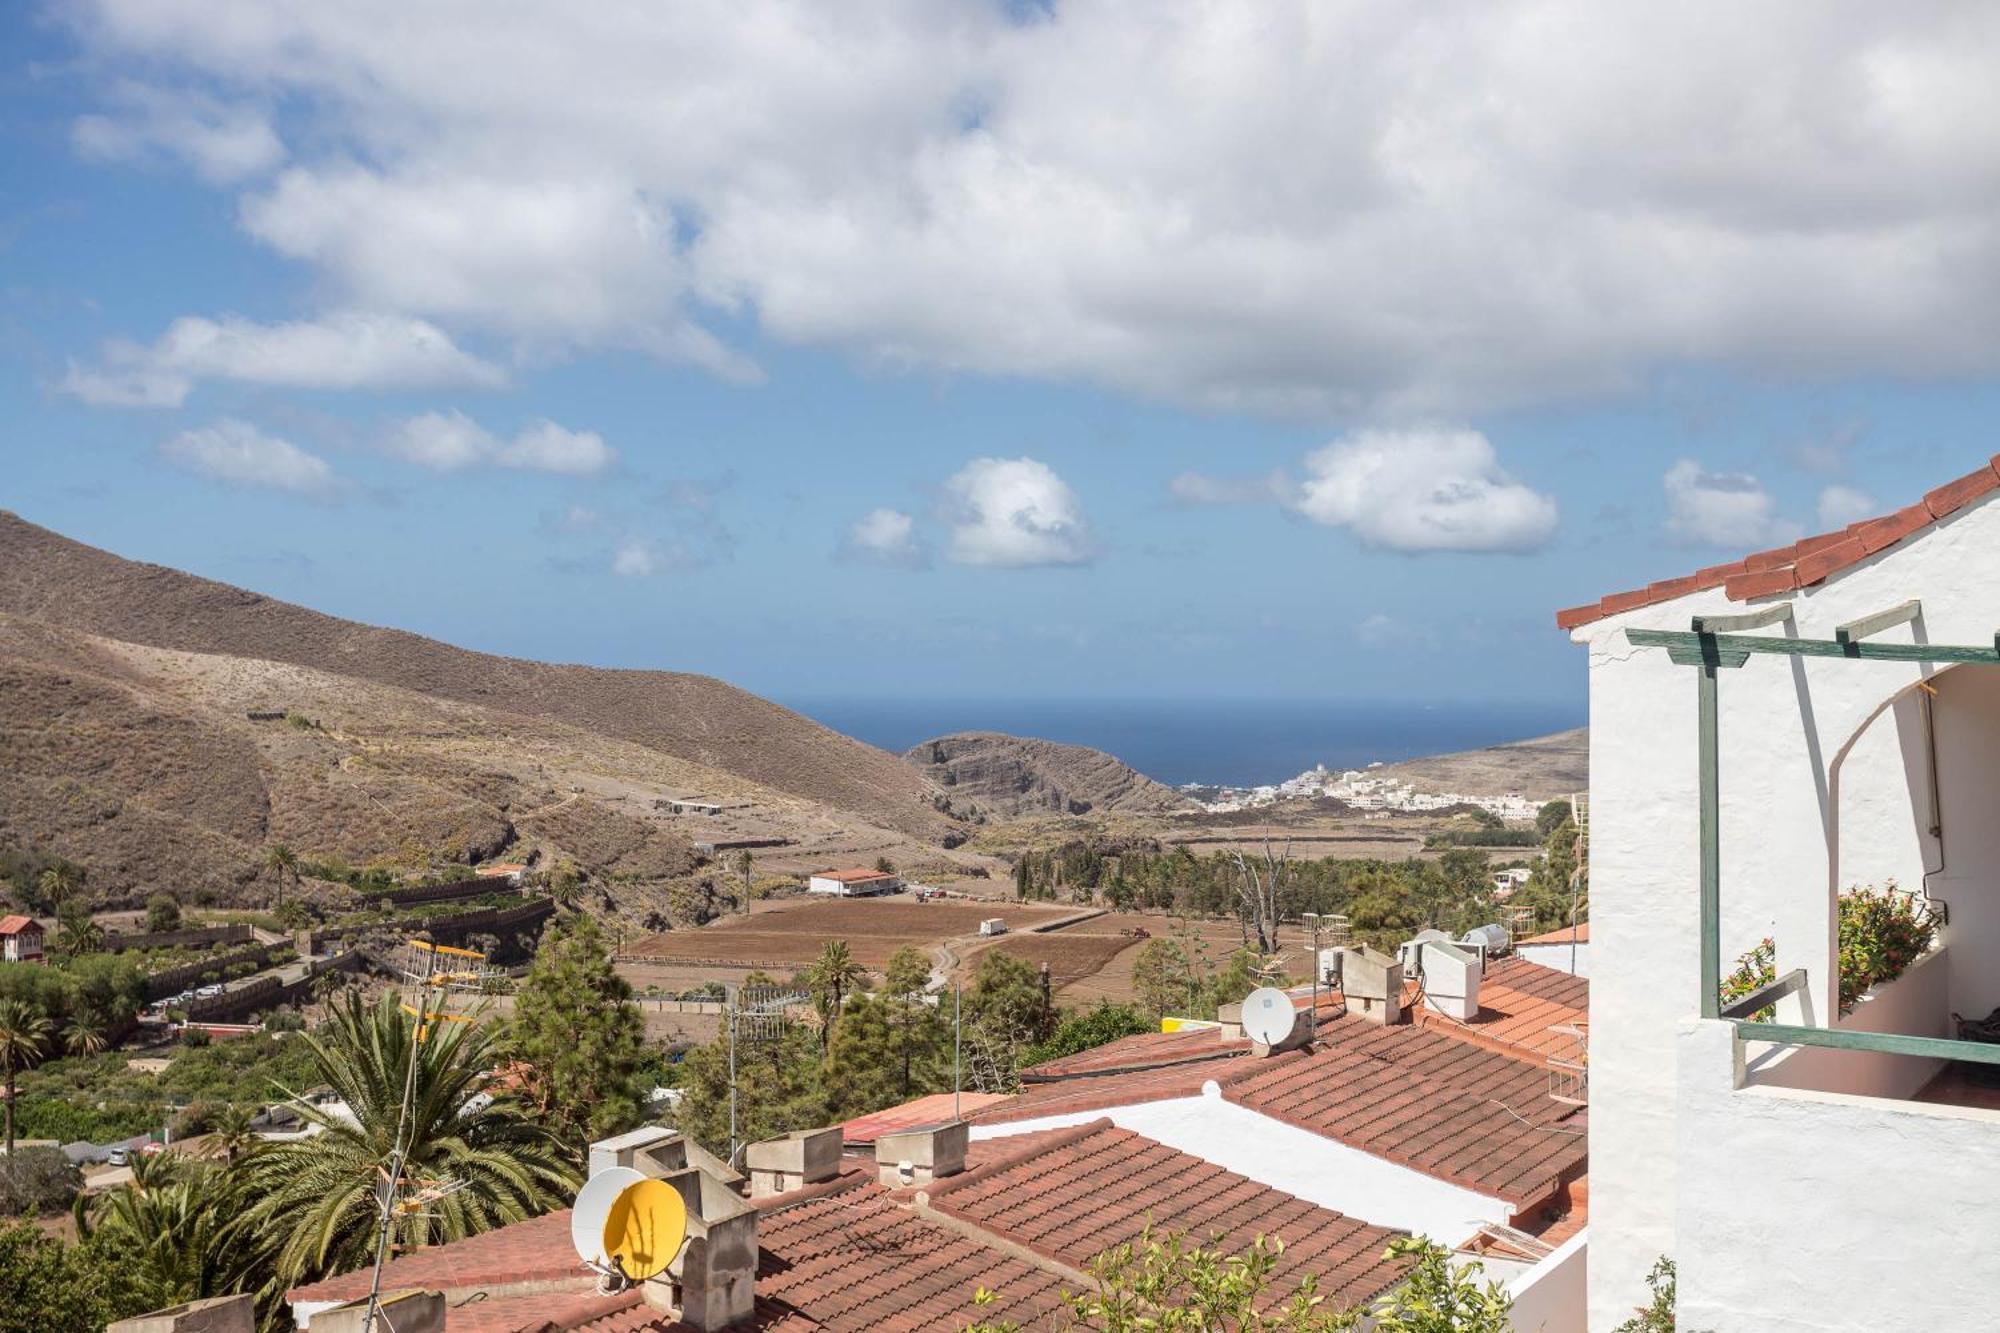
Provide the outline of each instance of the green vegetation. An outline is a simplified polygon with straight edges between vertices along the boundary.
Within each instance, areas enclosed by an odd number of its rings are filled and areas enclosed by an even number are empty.
[[[1062,1019],[1049,1039],[1027,1048],[1022,1055],[1023,1066],[1027,1067],[1097,1047],[1124,1037],[1157,1031],[1157,1020],[1150,1021],[1136,1006],[1100,1001],[1094,1008],[1069,1015]]]
[[[376,1229],[376,1191],[381,1165],[391,1159],[416,1032],[416,1022],[388,995],[371,1007],[351,992],[319,1032],[293,1038],[308,1048],[315,1066],[311,1081],[332,1087],[358,1124],[307,1106],[301,1111],[325,1132],[252,1154],[239,1166],[248,1202],[242,1213],[241,1233],[258,1251],[258,1260],[275,1282],[286,1287],[359,1266],[373,1257]],[[460,1182],[461,1188],[397,1219],[392,1238],[399,1247],[447,1242],[562,1206],[580,1181],[554,1137],[508,1098],[477,1104],[495,1055],[488,1030],[470,1024],[436,1023],[417,1047],[405,1170],[411,1180]]]
[[[644,1025],[627,982],[612,970],[603,933],[591,918],[578,915],[558,921],[545,933],[532,965],[515,997],[513,1017],[503,1026],[496,1048],[501,1058],[513,1063],[520,1098],[532,1109],[535,1119],[551,1131],[566,1158],[581,1168],[589,1141],[638,1126],[645,1107],[639,1073],[644,1060]]]
[[[30,1221],[0,1224],[0,1333],[69,1333],[73,1330],[100,1329],[113,1319],[152,1307],[132,1305],[114,1258],[95,1246],[66,1244],[42,1232]]]
[[[1901,890],[1891,880],[1884,888],[1856,887],[1838,898],[1839,1004],[1843,1015],[1872,987],[1895,980],[1930,948],[1936,937],[1937,923],[1914,894]],[[1738,957],[1731,972],[1721,981],[1720,998],[1725,1005],[1777,980],[1775,943],[1768,937]],[[1765,1006],[1751,1016],[1751,1021],[1767,1021],[1775,1017],[1775,1006]]]
[[[82,1188],[83,1174],[58,1148],[46,1146],[21,1147],[0,1161],[0,1217],[43,1216],[60,1213],[68,1209]]]
[[[1424,845],[1427,850],[1455,847],[1533,847],[1542,845],[1546,836],[1533,829],[1483,828],[1468,830],[1442,830],[1426,836]]]
[[[182,921],[180,905],[174,897],[165,893],[155,893],[148,898],[146,909],[146,931],[153,933],[164,933],[180,930]]]
[[[171,1050],[171,1063],[156,1077],[132,1068],[129,1056],[116,1052],[49,1060],[20,1078],[19,1131],[24,1137],[74,1141],[108,1142],[155,1130],[167,1121],[174,1107],[261,1106],[281,1099],[276,1086],[310,1086],[314,1067],[306,1044],[295,1037],[250,1034],[196,1048],[186,1045]]]
[[[1647,1279],[1650,1295],[1650,1302],[1632,1318],[1619,1325],[1614,1333],[1674,1333],[1676,1328],[1677,1276],[1674,1260],[1661,1256],[1649,1272]]]
[[[17,1078],[20,1072],[30,1068],[44,1058],[53,1043],[54,1025],[48,1018],[18,1000],[0,1000],[0,1075],[4,1075],[4,1144],[6,1157],[13,1157],[16,1136]]]
[[[1281,1238],[1258,1236],[1247,1253],[1236,1255],[1190,1243],[1181,1233],[1157,1232],[1149,1225],[1137,1240],[1110,1248],[1090,1261],[1091,1290],[1062,1293],[1063,1310],[1048,1327],[1068,1333],[1205,1333],[1222,1328],[1247,1333],[1349,1333],[1369,1321],[1381,1333],[1511,1333],[1511,1301],[1500,1282],[1479,1282],[1483,1267],[1475,1261],[1455,1270],[1448,1249],[1414,1236],[1391,1242],[1386,1255],[1415,1260],[1403,1284],[1364,1310],[1330,1306],[1310,1274],[1281,1302],[1266,1297],[1284,1247]],[[1021,1325],[1007,1321],[973,1323],[964,1333],[1022,1333]],[[982,1287],[973,1294],[975,1308],[992,1304],[997,1294]]]

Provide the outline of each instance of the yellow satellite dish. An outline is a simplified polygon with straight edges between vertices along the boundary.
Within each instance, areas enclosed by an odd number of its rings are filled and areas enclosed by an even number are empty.
[[[630,1281],[644,1281],[664,1271],[678,1254],[686,1237],[686,1208],[679,1191],[662,1180],[647,1178],[627,1186],[617,1197],[605,1217],[602,1235],[602,1254]]]

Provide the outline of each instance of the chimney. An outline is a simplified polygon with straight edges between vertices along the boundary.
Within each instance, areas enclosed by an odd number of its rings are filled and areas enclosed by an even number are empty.
[[[1348,1012],[1367,1021],[1386,1026],[1400,1023],[1403,1018],[1401,1002],[1404,969],[1399,959],[1365,946],[1350,946],[1343,949],[1341,963],[1344,993]]]
[[[1446,941],[1424,940],[1405,947],[1414,950],[1418,959],[1425,1007],[1463,1022],[1473,1021],[1480,1011],[1479,989],[1482,972],[1482,958],[1476,950]]]
[[[404,1290],[382,1295],[373,1327],[379,1333],[444,1333],[446,1305],[443,1293],[439,1291]],[[306,1326],[309,1333],[363,1333],[369,1304],[366,1297],[314,1313]]]
[[[1240,1001],[1218,1005],[1217,1014],[1221,1039],[1226,1042],[1234,1041],[1242,1037],[1241,1015],[1242,1004]]]
[[[702,1333],[716,1333],[753,1319],[759,1250],[756,1235],[756,1211],[722,1180],[701,1168],[687,1168],[661,1177],[681,1195],[687,1211],[687,1241],[667,1272],[668,1282],[652,1281],[642,1284],[643,1296],[650,1307],[675,1315],[678,1321]]]
[[[780,1138],[749,1144],[746,1150],[746,1165],[750,1174],[750,1198],[756,1199],[832,1179],[837,1173],[844,1140],[839,1126],[795,1131]]]
[[[963,1121],[952,1121],[927,1128],[880,1135],[874,1146],[880,1184],[892,1187],[925,1184],[963,1171],[969,1132],[969,1126]]]
[[[114,1322],[107,1326],[106,1333],[254,1333],[256,1323],[254,1297],[247,1293],[196,1301]]]
[[[588,1153],[588,1172],[592,1175],[614,1166],[628,1167],[654,1178],[664,1178],[674,1172],[694,1168],[705,1171],[730,1186],[743,1184],[743,1175],[678,1132],[659,1126],[647,1126],[624,1134],[593,1142]]]

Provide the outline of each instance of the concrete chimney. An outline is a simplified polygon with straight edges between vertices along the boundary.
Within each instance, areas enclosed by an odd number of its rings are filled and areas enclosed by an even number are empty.
[[[404,1290],[382,1295],[374,1323],[376,1333],[444,1333],[446,1304],[443,1293],[438,1291]],[[307,1327],[308,1333],[361,1333],[367,1320],[368,1300],[364,1298],[312,1314]]]
[[[256,1323],[254,1297],[247,1293],[196,1301],[114,1322],[107,1326],[106,1333],[254,1333]]]
[[[756,1237],[756,1211],[726,1183],[703,1169],[692,1168],[660,1177],[680,1193],[687,1210],[687,1241],[667,1272],[668,1282],[649,1281],[641,1287],[648,1306],[676,1316],[679,1321],[703,1333],[716,1333],[753,1319],[759,1249]]]
[[[744,1176],[728,1164],[677,1132],[660,1126],[649,1126],[591,1143],[588,1156],[588,1171],[592,1175],[614,1166],[628,1167],[654,1178],[664,1178],[674,1172],[694,1168],[704,1170],[730,1186],[743,1184]]]
[[[970,1128],[964,1121],[952,1121],[927,1128],[880,1135],[874,1143],[879,1182],[890,1187],[926,1184],[934,1180],[957,1174],[963,1170]]]
[[[1219,1004],[1217,1011],[1217,1019],[1220,1026],[1220,1037],[1223,1042],[1239,1040],[1242,1036],[1241,1016],[1242,1002]]]
[[[750,1175],[750,1197],[756,1199],[832,1179],[838,1174],[843,1138],[839,1126],[795,1131],[780,1138],[749,1144],[746,1150],[746,1162]]]
[[[1348,1012],[1367,1021],[1386,1026],[1400,1023],[1403,1019],[1401,996],[1403,984],[1403,967],[1398,959],[1365,946],[1350,946],[1343,949],[1341,962],[1343,987]]]

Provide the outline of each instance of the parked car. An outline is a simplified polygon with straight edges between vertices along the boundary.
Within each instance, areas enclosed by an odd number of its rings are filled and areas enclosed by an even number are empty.
[[[206,998],[222,994],[224,990],[224,985],[214,983],[199,987],[195,993],[195,997]]]
[[[127,1149],[122,1146],[111,1149],[107,1160],[109,1165],[113,1167],[123,1167],[130,1164],[130,1155]]]

